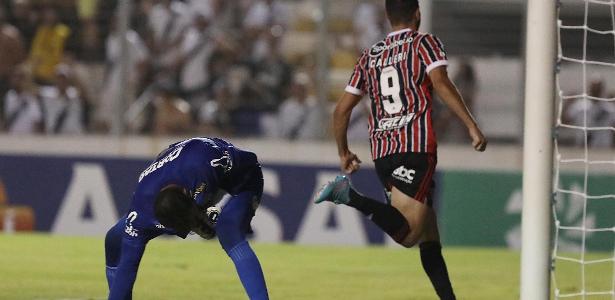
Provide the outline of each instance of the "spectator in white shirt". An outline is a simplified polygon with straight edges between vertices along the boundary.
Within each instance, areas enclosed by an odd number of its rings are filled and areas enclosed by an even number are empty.
[[[71,71],[66,65],[59,65],[56,69],[54,85],[40,88],[40,95],[43,106],[45,128],[45,132],[49,134],[83,134],[86,130],[84,107],[84,101],[78,88],[72,84]]]
[[[597,104],[599,111],[597,115],[597,121],[596,123],[598,127],[602,127],[605,129],[598,130],[593,133],[593,138],[591,141],[591,145],[595,147],[608,148],[613,148],[615,145],[615,131],[610,128],[615,128],[615,102],[611,101],[600,101]],[[615,99],[615,93],[611,92],[607,97],[607,99]]]
[[[181,1],[173,0],[162,0],[153,6],[148,19],[148,23],[153,34],[154,42],[159,53],[167,48],[172,46],[181,39],[182,33],[189,24],[190,20],[189,16],[190,12],[189,7]]]
[[[136,91],[139,85],[149,54],[148,50],[139,35],[134,30],[128,30],[126,33],[128,44],[128,68],[127,82],[121,82],[121,65],[123,62],[121,55],[121,40],[117,31],[115,19],[111,25],[112,31],[106,41],[106,51],[107,67],[104,87],[102,91],[101,100],[97,107],[95,114],[96,128],[106,132],[110,127],[116,101],[122,98],[122,92],[126,97],[127,101],[124,105],[128,106],[136,97]],[[122,86],[126,89],[121,90]]]
[[[210,79],[209,65],[213,53],[216,48],[216,45],[210,25],[210,20],[211,16],[204,11],[198,11],[194,18],[193,24],[187,31],[181,46],[181,54],[177,63],[180,71],[179,76],[180,87],[186,96],[188,101],[192,104],[198,100],[205,97],[206,89]]]
[[[279,137],[290,140],[301,139],[313,139],[318,137],[321,132],[320,127],[321,123],[320,116],[320,112],[317,100],[314,96],[309,94],[310,81],[308,75],[304,73],[298,73],[295,77],[291,86],[290,97],[283,102],[280,107],[278,113],[278,122],[277,126],[279,130]]]
[[[564,108],[564,123],[576,126],[585,126],[589,128],[602,127],[610,127],[615,125],[615,118],[612,117],[615,113],[615,109],[612,102],[604,101],[604,81],[601,77],[596,77],[591,80],[588,89],[588,99],[582,98],[574,100]],[[588,146],[602,148],[613,146],[613,131],[608,129],[594,130],[585,132],[579,129],[575,129],[574,145],[583,146],[585,143],[585,135],[587,134]]]
[[[255,0],[250,5],[246,13],[243,25],[245,29],[261,29],[276,25],[287,26],[289,18],[289,11],[287,7],[279,1],[273,0]]]
[[[42,119],[43,117],[40,103],[35,94],[29,70],[24,66],[19,66],[13,73],[10,78],[10,89],[4,96],[4,114],[2,117],[3,126],[9,134],[30,134],[42,132]]]
[[[243,41],[244,45],[244,49],[249,49],[249,56],[252,61],[258,61],[263,59],[270,51],[274,51],[271,47],[269,40],[271,35],[279,37],[283,34],[288,23],[289,16],[289,12],[286,6],[279,1],[273,0],[256,0],[251,3],[246,12],[243,22],[244,37]]]
[[[385,15],[382,11],[381,4],[371,0],[363,0],[356,8],[354,13],[353,24],[354,33],[358,50],[361,51],[370,47],[381,39],[384,34],[386,21],[383,17]]]

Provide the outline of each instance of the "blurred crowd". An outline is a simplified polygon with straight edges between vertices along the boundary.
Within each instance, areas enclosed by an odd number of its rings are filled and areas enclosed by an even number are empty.
[[[314,102],[311,96],[313,76],[301,63],[290,64],[281,52],[280,42],[288,29],[290,12],[285,2],[274,0],[248,0],[234,1],[212,0],[133,0],[125,39],[120,36],[121,23],[117,0],[7,0],[0,7],[0,127],[10,133],[80,134],[86,132],[108,132],[118,120],[123,120],[124,131],[136,133],[175,134],[249,134],[254,127],[254,112],[277,112],[285,102],[298,103],[300,115],[307,115]],[[274,134],[292,137],[297,130],[286,130]],[[293,105],[287,104],[285,110],[293,109]]]
[[[332,33],[327,44],[330,68],[345,71],[325,103],[315,97],[315,50],[309,48],[310,55],[290,58],[282,50],[282,42],[290,30],[297,32],[316,29],[293,17],[288,1],[272,0],[133,0],[125,37],[121,37],[120,7],[117,0],[9,0],[0,5],[0,79],[0,128],[11,134],[39,133],[58,134],[108,133],[118,124],[122,124],[124,132],[142,134],[256,135],[289,139],[312,139],[326,137],[332,103],[338,98],[359,53],[381,39],[389,29],[380,1],[360,0],[354,6],[348,23],[332,18],[329,28]],[[367,141],[368,102],[364,101],[351,118],[349,138],[355,141]],[[465,132],[459,133],[453,117],[444,109],[437,108],[441,112],[436,121],[443,140],[464,142]],[[476,76],[470,63],[465,63],[456,79],[468,103],[472,105],[477,84]],[[314,47],[323,47],[317,42]]]
[[[123,24],[118,0],[5,0],[0,3],[0,131],[12,134],[64,134],[109,133],[121,124],[121,131],[132,134],[268,136],[292,140],[323,138],[328,134],[332,106],[341,93],[359,53],[379,40],[390,30],[380,0],[355,0],[350,11],[340,3],[331,3],[331,7],[347,14],[346,19],[334,15],[330,20],[328,41],[319,40],[316,23],[319,17],[313,13],[318,1],[262,0],[132,0],[127,23]],[[604,80],[594,79],[588,88],[589,98],[567,101],[562,114],[564,124],[582,125],[587,111],[587,127],[615,127],[615,102],[598,100],[614,98],[615,94],[606,95]],[[480,90],[479,76],[471,59],[461,58],[456,61],[452,77],[472,112],[478,111],[475,102]],[[467,133],[448,109],[437,100],[434,105],[436,129],[440,142],[467,143]],[[367,141],[368,103],[366,99],[352,114],[348,137],[354,141]],[[316,97],[320,78],[316,74],[317,52],[324,48],[329,55],[329,90],[325,100]],[[588,132],[588,144],[603,147],[615,145],[614,130],[597,130]],[[584,134],[563,134],[563,143],[584,145]],[[296,10],[310,3],[314,5],[303,10],[303,19]],[[312,42],[307,44],[304,36],[311,36]]]

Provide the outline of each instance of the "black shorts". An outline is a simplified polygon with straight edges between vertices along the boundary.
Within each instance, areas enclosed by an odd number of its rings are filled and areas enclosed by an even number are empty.
[[[432,192],[435,185],[433,178],[437,162],[437,156],[433,153],[415,153],[410,152],[404,153],[394,154],[375,160],[376,171],[382,184],[384,185],[386,192],[390,192],[393,186],[405,194],[431,207],[433,203],[432,196]],[[390,200],[387,193],[387,199],[390,203]]]

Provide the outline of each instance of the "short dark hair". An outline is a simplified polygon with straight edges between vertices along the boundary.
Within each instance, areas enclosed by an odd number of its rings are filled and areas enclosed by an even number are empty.
[[[158,221],[164,226],[172,229],[176,231],[180,234],[187,235],[193,227],[194,219],[197,208],[196,203],[179,187],[167,187],[159,192],[154,203],[154,214]]]
[[[392,25],[399,24],[407,23],[413,21],[415,12],[419,7],[418,0],[386,0],[385,2],[386,12],[389,20]]]

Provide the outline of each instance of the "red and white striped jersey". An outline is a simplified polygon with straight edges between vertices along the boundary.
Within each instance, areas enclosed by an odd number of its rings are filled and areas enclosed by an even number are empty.
[[[371,100],[371,113],[369,119],[369,127],[372,156],[374,160],[396,153],[415,152],[435,153],[437,146],[435,134],[432,124],[432,84],[428,75],[430,71],[439,66],[448,65],[447,58],[441,41],[433,35],[422,33],[409,29],[405,29],[391,33],[384,39],[363,52],[356,65],[345,91],[360,96],[368,94]]]

